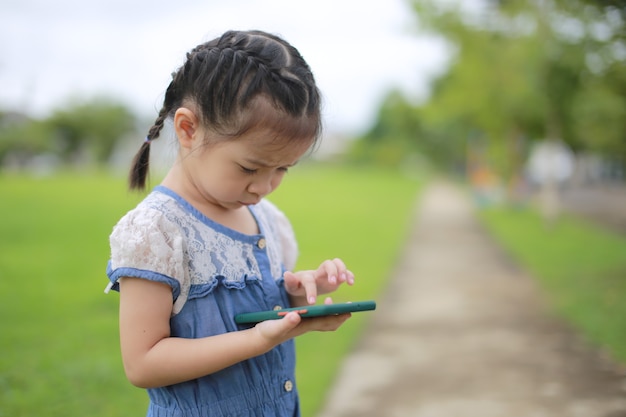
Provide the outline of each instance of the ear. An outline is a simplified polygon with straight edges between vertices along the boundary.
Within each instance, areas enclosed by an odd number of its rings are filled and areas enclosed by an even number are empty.
[[[198,139],[198,136],[201,131],[199,120],[195,113],[190,109],[185,107],[181,107],[176,110],[174,117],[174,128],[181,147],[188,148],[192,147],[194,140]]]

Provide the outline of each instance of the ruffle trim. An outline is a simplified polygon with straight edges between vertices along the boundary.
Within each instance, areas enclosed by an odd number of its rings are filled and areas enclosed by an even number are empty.
[[[180,304],[185,302],[190,299],[200,298],[208,295],[212,292],[219,286],[233,290],[241,290],[251,283],[258,283],[262,280],[259,277],[251,275],[244,275],[241,279],[237,280],[228,279],[222,275],[217,275],[213,277],[206,283],[191,285],[186,294],[184,294],[179,281],[171,277],[150,271],[134,268],[118,268],[114,270],[111,269],[111,262],[108,263],[107,270],[107,274],[110,282],[105,289],[105,294],[112,290],[119,292],[119,279],[125,277],[130,277],[146,279],[150,281],[164,283],[168,285],[172,288],[173,296],[173,302]],[[284,279],[282,276],[274,281],[279,285],[282,285]],[[184,301],[179,299],[180,296],[184,297]]]

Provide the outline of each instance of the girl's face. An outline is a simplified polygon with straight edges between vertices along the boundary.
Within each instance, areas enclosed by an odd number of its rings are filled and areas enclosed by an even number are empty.
[[[212,145],[197,144],[182,161],[193,190],[202,201],[223,209],[229,210],[255,204],[278,187],[289,168],[295,165],[312,144],[312,140],[292,140],[277,138],[272,131],[253,129],[241,137],[223,140]]]

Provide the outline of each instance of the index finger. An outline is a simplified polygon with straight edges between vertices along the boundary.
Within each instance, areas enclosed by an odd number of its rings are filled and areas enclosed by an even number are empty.
[[[301,284],[304,290],[306,299],[309,304],[315,304],[317,295],[317,286],[314,274],[307,273],[301,280]]]

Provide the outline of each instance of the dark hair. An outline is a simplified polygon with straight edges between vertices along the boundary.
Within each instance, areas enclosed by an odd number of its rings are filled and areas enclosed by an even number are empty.
[[[277,36],[260,31],[228,31],[220,37],[198,46],[188,53],[186,62],[172,75],[172,80],[166,91],[163,105],[143,144],[133,160],[129,181],[131,189],[144,189],[148,172],[150,142],[158,137],[168,117],[172,117],[178,108],[189,102],[196,108],[202,121],[210,130],[228,137],[238,136],[255,127],[265,127],[273,129],[281,137],[317,141],[321,133],[321,98],[311,70],[296,48]]]

